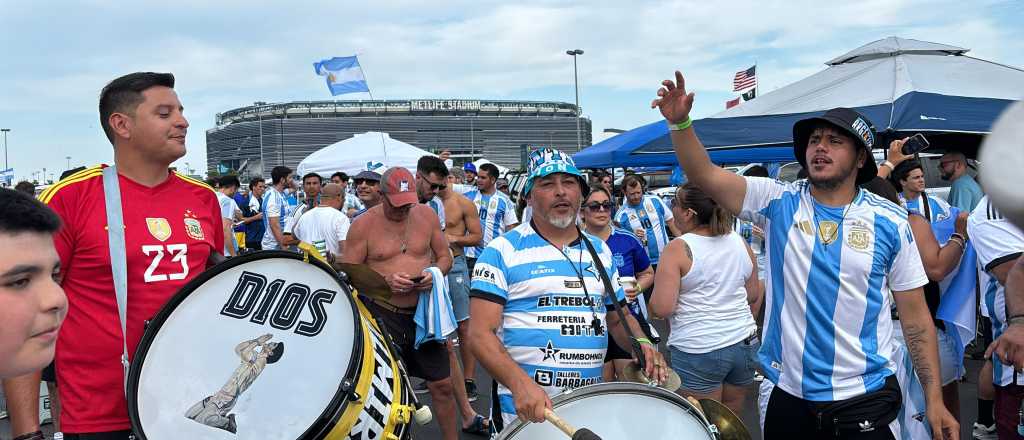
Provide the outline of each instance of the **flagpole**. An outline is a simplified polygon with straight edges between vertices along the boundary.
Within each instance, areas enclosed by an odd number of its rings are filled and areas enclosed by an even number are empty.
[[[754,69],[755,77],[755,92],[754,99],[756,99],[759,95],[759,87],[758,80],[756,80],[757,72],[757,60],[755,59]]]
[[[382,126],[380,120],[378,110],[375,106],[374,112],[375,118],[375,122],[378,127],[378,132],[380,139],[384,156],[384,162],[387,166],[387,149],[385,141],[382,130]],[[371,100],[371,101],[375,101],[365,73],[362,63],[359,63],[359,68],[367,85],[367,92]],[[359,53],[355,54],[355,56],[358,57]]]

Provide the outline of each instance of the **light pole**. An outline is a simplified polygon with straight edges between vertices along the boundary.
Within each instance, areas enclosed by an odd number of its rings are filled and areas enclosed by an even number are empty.
[[[580,49],[575,49],[571,50],[567,50],[566,53],[573,57],[574,71],[575,96],[576,112],[576,123],[577,145],[577,152],[581,149],[580,117],[579,96],[577,61],[577,55],[581,55],[585,52]]]
[[[70,170],[70,162],[71,156],[66,156],[67,165],[66,166],[66,170]]]
[[[259,135],[260,157],[260,171],[259,176],[262,177],[264,172],[263,149],[263,136],[261,115],[262,111],[262,106],[267,104],[266,102],[258,101],[253,104],[257,106],[258,123],[259,127]]]
[[[12,130],[8,128],[0,128],[0,132],[4,133],[3,134],[4,144],[4,168],[5,170],[9,169],[8,163],[7,142],[7,133]]]

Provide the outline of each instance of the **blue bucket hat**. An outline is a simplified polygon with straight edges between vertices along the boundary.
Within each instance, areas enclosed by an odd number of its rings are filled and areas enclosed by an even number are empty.
[[[558,150],[550,148],[543,148],[532,152],[529,157],[529,175],[523,190],[523,195],[529,195],[534,183],[534,180],[551,174],[560,173],[565,173],[575,176],[579,179],[582,193],[585,198],[589,193],[589,187],[583,175],[576,166],[572,158],[568,155]]]

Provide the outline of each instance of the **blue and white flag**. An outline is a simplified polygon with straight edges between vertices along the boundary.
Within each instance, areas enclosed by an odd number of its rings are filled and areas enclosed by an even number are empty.
[[[940,284],[941,296],[940,302],[936,317],[946,323],[947,334],[955,340],[957,350],[956,357],[959,361],[958,369],[963,372],[963,356],[965,347],[975,337],[976,325],[975,307],[976,301],[976,262],[977,255],[972,243],[968,242],[959,264]],[[936,239],[940,245],[946,244],[955,230],[955,223],[959,212],[959,208],[951,207],[949,218],[930,223]]]
[[[370,92],[363,72],[356,56],[348,57],[336,57],[318,62],[314,63],[315,72],[321,76],[325,76],[327,85],[331,91],[332,95],[336,95],[359,92]]]
[[[416,325],[416,332],[414,344],[414,348],[418,348],[421,344],[431,341],[444,342],[449,335],[456,331],[458,324],[456,320],[450,299],[449,287],[446,276],[436,267],[429,267],[433,281],[433,286],[431,290],[420,293],[416,311],[414,315],[414,321]]]

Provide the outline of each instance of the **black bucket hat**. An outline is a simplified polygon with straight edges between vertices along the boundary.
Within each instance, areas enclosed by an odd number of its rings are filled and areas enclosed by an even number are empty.
[[[817,122],[825,122],[848,134],[856,140],[857,145],[867,151],[867,157],[864,164],[859,168],[856,179],[856,184],[859,185],[871,180],[877,175],[877,166],[871,153],[875,143],[874,127],[868,119],[856,111],[848,108],[835,108],[827,111],[824,115],[800,120],[793,125],[793,140],[794,154],[800,164],[807,170],[806,152],[807,144],[812,131]]]

